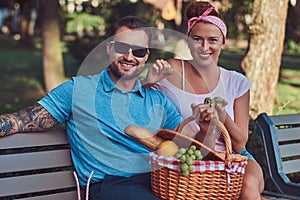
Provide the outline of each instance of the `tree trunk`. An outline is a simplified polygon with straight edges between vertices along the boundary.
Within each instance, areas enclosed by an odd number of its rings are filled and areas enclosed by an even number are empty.
[[[284,41],[286,20],[289,0],[278,0],[274,1],[266,0],[254,0],[252,16],[252,23],[249,27],[250,34],[248,50],[242,61],[241,66],[252,85],[250,100],[250,117],[255,118],[259,113],[264,112],[271,114],[276,100],[276,92],[282,56]]]
[[[31,0],[23,0],[21,1],[20,2],[20,31],[21,39],[19,44],[21,47],[25,47],[28,48],[33,47],[33,44],[31,36],[29,34],[29,26],[31,11],[32,3],[31,5]]]
[[[48,92],[55,87],[61,83],[65,80],[64,73],[63,61],[62,52],[60,44],[59,13],[60,8],[57,0],[41,0],[42,28],[43,50],[43,71],[46,91]]]

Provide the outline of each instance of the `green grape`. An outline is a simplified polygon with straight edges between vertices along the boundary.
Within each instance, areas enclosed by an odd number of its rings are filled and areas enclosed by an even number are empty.
[[[184,163],[180,165],[180,168],[182,172],[185,171],[189,170],[188,169],[188,164]]]
[[[193,165],[193,159],[190,157],[186,159],[186,164],[191,165]]]
[[[184,176],[188,176],[189,175],[189,171],[187,170],[183,171],[182,172]]]
[[[179,168],[181,172],[184,176],[188,176],[191,171],[192,173],[195,169],[194,162],[194,160],[201,160],[202,158],[201,151],[197,149],[195,145],[192,145],[188,148],[180,148],[176,154],[176,158],[179,160],[180,164]]]
[[[224,103],[223,100],[223,98],[221,97],[216,97],[212,98],[208,97],[206,99],[205,97],[204,103],[211,104],[213,104],[215,107],[218,103],[219,104],[222,106],[226,106],[222,103]]]
[[[196,160],[196,156],[195,155],[191,155],[190,157],[192,160]]]
[[[171,67],[167,67],[169,68],[166,68],[166,72],[169,74],[173,72],[173,69]]]
[[[194,153],[194,151],[190,149],[189,148],[188,153],[189,155],[193,155]]]
[[[181,155],[181,157],[179,159],[181,163],[185,163],[186,161],[186,155]]]
[[[179,153],[184,154],[186,153],[186,149],[184,148],[180,148],[179,151]]]
[[[188,167],[188,171],[190,172],[194,171],[195,167],[196,166],[191,165],[189,166]]]
[[[176,158],[178,159],[183,155],[179,152],[177,152],[175,155]]]
[[[203,159],[202,155],[198,156],[197,155],[197,160],[201,161]]]
[[[189,148],[190,150],[195,151],[196,150],[196,146],[195,145],[191,145]]]
[[[204,100],[204,103],[207,104],[211,104],[212,103],[212,99],[210,97],[206,97]]]
[[[219,104],[223,106],[223,98],[221,97],[215,97],[213,98],[214,100],[214,105]]]
[[[201,156],[201,151],[199,150],[195,150],[194,155],[197,157]]]

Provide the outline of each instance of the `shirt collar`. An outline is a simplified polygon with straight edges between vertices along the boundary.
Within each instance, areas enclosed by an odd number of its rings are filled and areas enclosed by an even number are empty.
[[[135,86],[133,90],[126,91],[118,87],[112,80],[108,72],[109,69],[105,69],[101,74],[101,81],[103,85],[104,90],[105,92],[109,92],[115,89],[116,89],[122,93],[126,93],[135,92],[139,93],[143,98],[145,95],[145,91],[142,87],[141,83],[139,79],[136,79],[136,81]]]

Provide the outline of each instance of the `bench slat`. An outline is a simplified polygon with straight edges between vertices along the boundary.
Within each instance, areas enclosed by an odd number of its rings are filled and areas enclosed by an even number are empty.
[[[295,156],[296,156],[300,155],[299,148],[300,150],[300,143],[293,143],[295,144],[291,144],[281,145],[279,146],[281,157],[284,158]],[[299,170],[300,172],[300,168],[299,166]]]
[[[18,199],[21,200],[73,200],[77,199],[77,191],[72,191],[68,192],[60,193],[55,194],[39,196],[31,197],[23,199],[24,198]]]
[[[75,183],[72,171],[62,171],[60,172],[56,172],[41,174],[30,175],[18,177],[13,177],[5,178],[1,179],[0,184],[0,197],[7,196],[37,192],[53,190],[57,189],[70,188],[75,186]]]
[[[298,129],[298,127],[296,128],[282,129],[278,129],[277,131],[278,137],[278,141],[281,142],[287,141],[300,140],[300,126]]]
[[[283,170],[286,174],[288,174],[298,172],[300,171],[299,167],[300,165],[300,159],[296,160],[290,160],[282,162]],[[299,186],[300,188],[300,183]]]
[[[4,150],[5,149],[16,148],[31,147],[38,146],[53,145],[57,145],[68,144],[68,141],[64,130],[54,130],[56,131],[51,131],[35,133],[21,133],[15,134],[1,138],[0,143],[0,149]]]
[[[0,155],[1,161],[0,169],[0,173],[12,172],[16,172],[20,171],[51,168],[57,167],[72,166],[72,162],[69,149],[64,149],[62,150],[57,150],[45,151],[26,153],[12,154],[4,155]]]
[[[291,181],[287,175],[288,174],[300,171],[300,164],[299,153],[295,153],[299,150],[300,115],[300,114],[294,114],[273,116],[269,116],[265,113],[262,113],[254,120],[258,127],[256,132],[261,136],[265,153],[267,164],[266,169],[270,179],[274,186],[271,190],[276,189],[276,191],[282,194],[288,194],[294,197],[291,199],[300,199],[300,184]],[[281,159],[285,156],[293,156],[291,157],[286,157],[285,159]]]
[[[286,125],[299,124],[300,120],[300,115],[292,114],[287,114],[285,115],[277,115],[269,116],[271,120],[272,120],[275,125]]]

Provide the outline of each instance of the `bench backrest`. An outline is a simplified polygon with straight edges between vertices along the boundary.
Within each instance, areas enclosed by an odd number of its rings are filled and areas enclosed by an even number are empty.
[[[0,139],[0,199],[10,199],[21,198],[33,200],[35,199],[44,200],[72,200],[77,199],[76,186],[75,180],[73,176],[73,168],[68,141],[65,132],[62,130],[51,131],[38,133],[22,133],[4,137]]]
[[[300,114],[279,115],[275,116],[269,116],[265,113],[261,113],[255,121],[257,125],[257,132],[261,134],[266,154],[267,163],[268,167],[268,172],[272,181],[280,193],[287,194],[296,195],[300,197],[300,183],[295,183],[291,181],[289,176],[293,175],[300,176]]]

